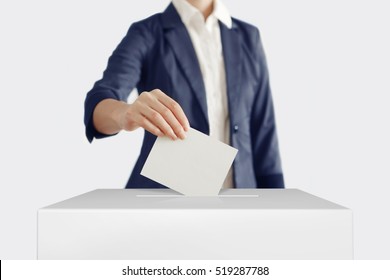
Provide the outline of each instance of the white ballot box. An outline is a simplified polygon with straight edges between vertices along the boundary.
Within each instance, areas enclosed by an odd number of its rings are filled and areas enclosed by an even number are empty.
[[[353,259],[353,234],[352,211],[346,208],[296,189],[223,189],[218,197],[189,197],[183,196],[169,189],[99,189],[38,210],[38,259]]]

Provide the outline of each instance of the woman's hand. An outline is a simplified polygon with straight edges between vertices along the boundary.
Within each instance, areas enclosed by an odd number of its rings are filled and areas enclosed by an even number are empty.
[[[142,92],[132,105],[112,99],[108,99],[101,101],[96,107],[93,115],[95,128],[102,133],[109,134],[113,134],[123,130],[132,131],[140,127],[157,136],[167,136],[174,140],[178,138],[185,139],[185,133],[189,128],[189,124],[188,120],[179,104],[160,90],[156,89],[149,92]],[[107,118],[107,115],[111,116]]]

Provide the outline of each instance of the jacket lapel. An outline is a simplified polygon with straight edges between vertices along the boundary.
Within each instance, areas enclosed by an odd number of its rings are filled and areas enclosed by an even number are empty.
[[[202,111],[208,124],[207,102],[205,88],[198,60],[190,37],[175,8],[171,3],[162,15],[162,22],[166,38],[167,39],[175,54],[176,58],[179,62],[179,66],[184,73],[200,105]]]
[[[222,23],[220,21],[221,38],[223,49],[224,60],[226,76],[229,111],[231,123],[237,121],[235,118],[236,117],[236,113],[234,109],[238,107],[237,105],[239,94],[239,88],[241,77],[241,38],[238,32],[237,27],[234,22],[230,29]]]

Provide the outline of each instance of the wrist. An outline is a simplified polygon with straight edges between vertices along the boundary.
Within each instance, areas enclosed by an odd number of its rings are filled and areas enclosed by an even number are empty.
[[[114,108],[111,113],[111,119],[113,123],[117,126],[118,130],[122,130],[125,129],[125,122],[127,111],[129,110],[130,104],[128,104],[122,101],[116,101],[118,102]]]

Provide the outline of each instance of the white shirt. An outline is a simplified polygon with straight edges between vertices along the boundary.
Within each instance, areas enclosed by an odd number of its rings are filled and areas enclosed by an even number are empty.
[[[229,13],[227,9],[220,0],[214,0],[214,5],[212,14],[205,20],[203,15],[200,11],[185,0],[171,0],[189,34],[198,59],[205,87],[210,131],[210,136],[226,144],[230,144],[230,128],[227,95],[225,70],[220,31],[218,20],[231,29],[232,21]],[[233,180],[232,171],[230,170],[226,179],[223,185],[224,189],[233,187]]]

